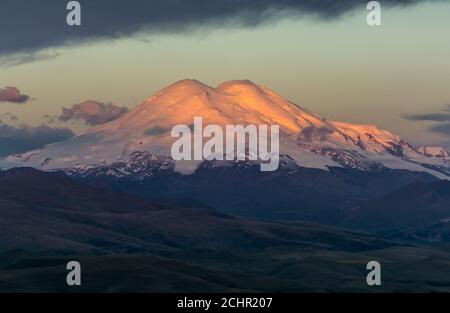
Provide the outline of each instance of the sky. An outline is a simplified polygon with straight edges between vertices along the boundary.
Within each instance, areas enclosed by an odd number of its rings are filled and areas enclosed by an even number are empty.
[[[450,145],[450,1],[382,0],[382,26],[367,26],[365,1],[351,0],[281,1],[209,0],[134,1],[100,0],[82,1],[82,26],[68,27],[65,22],[66,14],[65,1],[48,0],[44,6],[37,0],[3,0],[0,4],[0,155],[11,152],[6,147],[16,140],[33,143],[33,148],[41,144],[43,135],[50,141],[71,136],[85,127],[106,122],[133,108],[159,90],[181,79],[194,78],[214,87],[227,80],[246,79],[266,86],[292,101],[331,120],[374,124],[398,134],[413,144]],[[98,118],[92,118],[93,111]]]

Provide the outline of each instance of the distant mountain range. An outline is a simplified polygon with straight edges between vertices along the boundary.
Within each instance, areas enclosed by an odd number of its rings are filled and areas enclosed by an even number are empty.
[[[289,223],[262,221],[234,217],[219,212],[200,203],[179,205],[150,201],[118,191],[106,185],[100,187],[74,181],[61,172],[46,173],[30,168],[18,168],[0,173],[0,234],[0,253],[19,249],[37,252],[56,251],[60,254],[76,253],[93,254],[118,253],[158,253],[200,249],[217,250],[227,250],[258,249],[277,246],[315,247],[325,249],[355,251],[385,247],[395,245],[393,241],[308,223]]]
[[[450,182],[437,179],[431,175],[401,170],[385,170],[377,172],[332,168],[328,171],[303,168],[263,174],[256,165],[248,166],[239,163],[235,166],[226,168],[203,166],[190,176],[167,171],[141,180],[126,179],[122,180],[112,179],[108,176],[71,177],[62,172],[42,172],[32,168],[17,168],[0,172],[0,204],[1,210],[0,223],[7,239],[6,243],[0,240],[0,247],[6,244],[5,250],[21,247],[27,250],[42,247],[69,251],[73,246],[88,251],[103,251],[94,242],[103,240],[110,241],[112,251],[117,252],[123,249],[151,250],[144,241],[140,241],[141,235],[150,242],[163,242],[168,246],[180,240],[188,246],[190,236],[195,247],[203,242],[195,234],[203,229],[202,225],[215,225],[215,235],[210,238],[202,233],[210,248],[224,245],[224,238],[245,232],[246,227],[282,227],[283,233],[294,231],[285,223],[314,223],[322,228],[337,227],[380,235],[393,240],[436,243],[449,241],[448,228],[437,226],[447,224],[450,217]],[[266,240],[253,238],[250,246]],[[71,243],[70,236],[82,242]],[[426,234],[426,228],[431,228],[432,235]],[[55,234],[57,230],[68,235]],[[158,229],[156,237],[150,235]],[[236,247],[232,239],[228,244]],[[135,231],[139,233],[135,236],[130,235]],[[130,237],[121,237],[127,232]]]

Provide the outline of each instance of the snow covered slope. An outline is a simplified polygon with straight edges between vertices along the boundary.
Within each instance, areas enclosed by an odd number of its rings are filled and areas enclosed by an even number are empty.
[[[151,97],[135,109],[115,120],[106,124],[88,129],[79,135],[64,142],[49,145],[42,149],[8,157],[0,160],[1,169],[22,166],[30,166],[45,170],[62,169],[76,169],[80,171],[97,167],[111,166],[116,163],[127,164],[128,170],[137,173],[131,164],[138,164],[140,168],[146,164],[166,164],[163,166],[185,173],[191,172],[199,165],[199,161],[171,162],[170,157],[171,144],[176,140],[170,136],[171,128],[177,124],[192,125],[194,117],[202,116],[204,125],[212,124],[225,125],[269,124],[280,126],[280,154],[293,160],[298,166],[326,169],[330,166],[339,166],[370,170],[386,167],[397,169],[428,172],[440,178],[448,178],[450,174],[450,158],[436,158],[434,152],[427,153],[428,149],[417,150],[396,135],[371,125],[360,125],[330,121],[288,101],[268,88],[246,81],[230,81],[213,88],[195,80],[182,80],[164,89]]]
[[[450,152],[444,147],[423,146],[422,146],[418,148],[415,150],[419,153],[428,157],[440,158],[443,159],[450,160]]]

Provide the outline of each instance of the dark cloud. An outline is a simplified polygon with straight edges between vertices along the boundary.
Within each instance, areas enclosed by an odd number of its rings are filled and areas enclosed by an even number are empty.
[[[30,98],[30,97],[26,95],[21,94],[20,90],[18,88],[14,87],[6,87],[2,89],[0,89],[0,102],[22,103],[24,103],[31,99]]]
[[[415,121],[424,121],[445,122],[450,122],[450,104],[448,104],[444,106],[444,108],[439,112],[435,113],[417,114],[411,115],[407,115],[404,117],[408,120]]]
[[[71,108],[62,108],[62,113],[59,117],[59,121],[66,122],[72,120],[80,120],[85,122],[89,125],[93,125],[104,124],[111,121],[116,119],[124,114],[129,111],[127,107],[119,107],[111,103],[104,103],[92,100],[89,100],[82,103],[73,105]]]
[[[131,1],[117,0],[81,0],[82,12],[82,27],[69,27],[66,23],[66,6],[69,1],[53,0],[1,0],[0,5],[0,55],[4,55],[19,52],[29,52],[63,45],[95,40],[114,39],[131,36],[141,31],[153,33],[166,32],[178,33],[190,30],[194,27],[205,26],[244,26],[251,27],[286,16],[293,17],[305,15],[314,15],[324,19],[334,18],[357,8],[365,9],[368,0],[362,0],[135,0]],[[427,0],[382,0],[383,6],[409,5],[429,1]]]
[[[450,104],[446,104],[440,112],[434,113],[421,114],[409,115],[405,116],[405,119],[412,121],[425,121],[436,122],[437,124],[428,128],[429,131],[435,133],[447,135],[450,135]]]
[[[35,149],[41,148],[48,144],[54,143],[68,139],[74,136],[74,133],[69,128],[53,128],[46,125],[43,125],[36,127],[26,125],[16,126],[0,123],[0,158],[8,155],[26,152]]]
[[[444,123],[442,124],[433,126],[429,128],[430,131],[436,133],[447,135],[450,135],[450,123]]]
[[[412,115],[406,116],[406,119],[413,121],[430,121],[443,122],[450,121],[450,113],[433,113],[429,114],[424,114]]]

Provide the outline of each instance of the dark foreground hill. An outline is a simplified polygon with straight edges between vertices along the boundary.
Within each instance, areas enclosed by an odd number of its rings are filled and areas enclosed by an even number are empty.
[[[158,255],[129,254],[92,256],[80,255],[55,256],[30,254],[20,251],[0,255],[0,292],[393,292],[450,292],[450,248],[437,249],[399,246],[362,252],[350,252],[292,247],[277,247],[248,251],[216,251],[200,250]],[[66,263],[72,260],[80,261],[82,268],[82,287],[70,288],[66,285]],[[378,287],[369,287],[366,283],[366,264],[372,260],[378,260],[382,266],[382,285]]]
[[[118,191],[106,185],[93,186],[74,181],[62,173],[44,173],[25,167],[0,173],[0,292],[38,291],[149,292],[275,291],[279,292],[312,291],[373,291],[365,284],[366,264],[372,260],[381,261],[383,268],[383,287],[374,291],[450,291],[450,253],[446,247],[436,248],[420,247],[384,238],[307,222],[278,222],[236,217],[219,212],[199,202],[192,201],[184,207],[156,203]],[[80,260],[83,270],[83,285],[78,289],[68,289],[65,283],[66,263],[72,260]]]
[[[87,176],[78,178],[84,181],[105,181],[126,192],[151,199],[160,198],[171,201],[188,198],[197,200],[225,213],[253,218],[261,218],[275,220],[306,220],[324,224],[337,224],[347,217],[348,208],[359,204],[361,200],[368,200],[379,197],[415,182],[429,183],[438,180],[429,174],[402,170],[381,169],[376,171],[366,171],[344,168],[332,168],[325,170],[298,167],[282,166],[275,172],[261,172],[259,166],[241,162],[224,168],[215,166],[213,162],[205,162],[191,175],[183,175],[172,171],[156,172],[143,179],[132,178],[114,179],[102,172],[94,172]],[[183,200],[178,203],[184,205]]]

